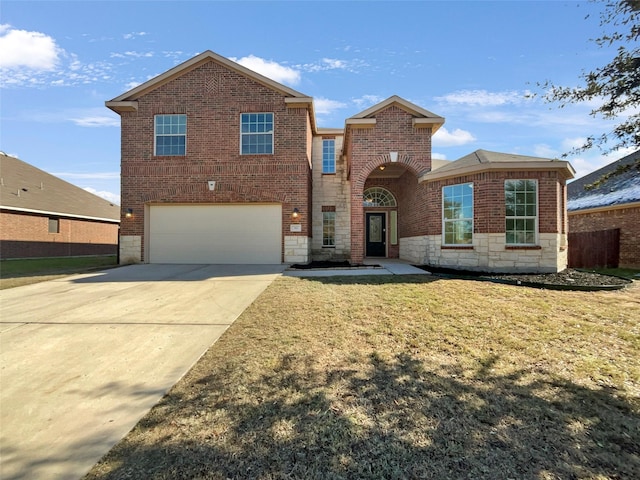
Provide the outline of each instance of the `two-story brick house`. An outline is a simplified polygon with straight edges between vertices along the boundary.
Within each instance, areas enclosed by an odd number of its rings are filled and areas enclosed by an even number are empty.
[[[479,151],[453,162],[431,161],[431,138],[445,119],[396,96],[347,119],[343,128],[318,128],[311,98],[208,51],[105,103],[122,117],[122,199],[121,258],[123,262],[182,263],[303,263],[317,259],[345,259],[357,265],[366,257],[399,258],[422,264],[485,270],[559,271],[566,267],[566,180],[574,175],[568,162]]]

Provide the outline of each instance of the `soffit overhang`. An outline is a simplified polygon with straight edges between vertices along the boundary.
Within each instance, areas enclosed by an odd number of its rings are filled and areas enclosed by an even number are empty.
[[[471,165],[466,165],[459,168],[448,168],[445,170],[439,169],[431,171],[421,175],[418,179],[419,183],[436,181],[465,176],[483,172],[496,172],[503,171],[507,172],[522,171],[558,171],[562,177],[566,180],[573,178],[575,174],[575,171],[569,162],[556,160],[545,160],[541,159],[540,161],[512,162],[486,163]]]

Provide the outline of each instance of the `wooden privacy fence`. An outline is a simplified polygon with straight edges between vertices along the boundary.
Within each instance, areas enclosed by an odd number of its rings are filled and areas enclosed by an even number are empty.
[[[611,229],[598,231],[569,233],[568,238],[568,265],[572,268],[593,268],[600,267],[617,268],[619,263],[620,235],[620,229]]]

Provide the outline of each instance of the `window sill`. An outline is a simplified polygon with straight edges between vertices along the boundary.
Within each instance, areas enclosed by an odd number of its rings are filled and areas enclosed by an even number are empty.
[[[327,246],[323,245],[322,248],[325,249],[334,249],[336,248],[334,244],[334,246]]]
[[[542,249],[542,247],[538,245],[506,245],[505,248],[507,250],[538,250]]]
[[[475,246],[471,245],[443,245],[442,244],[441,249],[460,250],[473,250]]]
[[[336,172],[322,172],[322,175],[336,175]]]

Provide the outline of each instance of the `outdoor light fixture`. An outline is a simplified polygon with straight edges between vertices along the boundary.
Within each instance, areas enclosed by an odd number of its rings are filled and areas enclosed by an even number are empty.
[[[133,215],[133,210],[130,208],[129,207],[126,211],[125,216],[127,218],[131,218]]]
[[[295,219],[299,218],[299,216],[300,212],[299,212],[298,208],[294,208],[292,214],[292,218]]]
[[[383,165],[379,166],[379,168],[381,171],[385,171],[384,170],[386,167]]]

